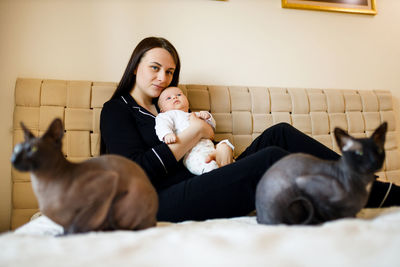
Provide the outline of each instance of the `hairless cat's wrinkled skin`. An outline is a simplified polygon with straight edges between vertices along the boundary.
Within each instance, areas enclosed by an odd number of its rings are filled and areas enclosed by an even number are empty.
[[[261,224],[315,224],[346,217],[354,217],[366,204],[369,195],[370,187],[376,177],[374,173],[381,169],[385,156],[384,145],[387,128],[387,123],[383,122],[374,132],[370,138],[353,138],[337,127],[334,132],[337,143],[342,153],[342,157],[337,161],[322,160],[310,155],[300,153],[288,155],[277,162],[264,174],[257,187],[256,196],[257,221]]]
[[[21,123],[25,138],[25,142],[16,145],[11,159],[13,166],[20,171],[30,171],[33,189],[38,201],[41,212],[55,222],[63,226],[65,234],[104,230],[125,229],[138,230],[154,226],[156,222],[156,215],[158,208],[158,198],[156,192],[144,171],[134,162],[121,156],[109,155],[92,158],[81,163],[74,163],[67,161],[62,152],[62,137],[64,132],[61,119],[55,119],[51,124],[43,136],[37,138]]]

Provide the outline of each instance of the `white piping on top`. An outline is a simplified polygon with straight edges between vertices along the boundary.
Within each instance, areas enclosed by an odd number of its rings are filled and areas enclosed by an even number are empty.
[[[134,108],[138,109],[139,112],[145,115],[146,115],[150,116],[154,118],[156,117],[152,114],[142,111],[140,107],[131,106]],[[128,103],[124,97],[122,96],[121,97],[122,99],[127,105]]]
[[[159,155],[158,155],[154,149],[153,147],[152,150],[155,154],[161,163],[164,168],[165,172],[168,173],[168,172],[162,160]]]
[[[152,116],[150,117],[156,118],[154,115],[146,112],[142,111],[140,107],[131,106],[134,108],[138,109],[139,112],[145,115]]]
[[[154,149],[153,147],[152,150],[161,163],[166,173],[168,173],[168,172],[161,158]],[[155,118],[155,116],[149,113],[145,112],[143,112],[140,108],[140,107],[131,106],[134,108],[138,109],[139,112],[145,115],[151,116],[151,117]],[[124,97],[122,95],[121,97],[126,104],[128,104],[128,103]]]

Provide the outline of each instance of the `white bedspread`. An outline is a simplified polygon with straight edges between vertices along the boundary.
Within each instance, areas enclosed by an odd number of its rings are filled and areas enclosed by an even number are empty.
[[[400,208],[390,208],[388,209],[365,209],[359,214],[357,219],[344,219],[317,226],[272,226],[258,225],[253,217],[242,217],[230,219],[218,219],[199,222],[189,221],[176,224],[160,223],[154,228],[136,232],[130,231],[98,232],[60,237],[53,237],[62,230],[44,216],[40,217],[13,232],[0,234],[0,266],[38,266],[42,267],[69,266],[119,266],[286,266],[290,267],[299,266],[335,266],[367,267],[400,266]]]

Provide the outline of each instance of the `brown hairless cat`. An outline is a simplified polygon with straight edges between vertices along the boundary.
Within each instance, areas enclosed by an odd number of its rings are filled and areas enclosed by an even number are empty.
[[[61,119],[55,119],[51,124],[43,136],[37,138],[21,123],[25,138],[25,142],[16,145],[11,159],[13,166],[20,171],[30,171],[33,189],[38,201],[41,212],[55,222],[64,227],[64,234],[117,229],[137,230],[155,226],[158,207],[158,196],[148,177],[139,165],[128,159],[115,155],[105,155],[93,158],[80,163],[72,163],[65,158],[62,152],[62,139],[64,132]]]

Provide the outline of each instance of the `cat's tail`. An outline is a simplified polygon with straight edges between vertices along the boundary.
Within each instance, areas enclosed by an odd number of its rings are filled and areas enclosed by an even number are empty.
[[[304,197],[298,197],[296,198],[290,202],[287,208],[287,214],[286,219],[287,217],[288,224],[302,224],[304,225],[309,224],[312,222],[314,215],[314,207],[312,203],[308,198]]]

